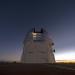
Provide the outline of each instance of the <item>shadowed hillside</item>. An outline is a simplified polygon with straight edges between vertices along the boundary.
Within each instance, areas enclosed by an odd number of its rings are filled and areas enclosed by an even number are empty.
[[[71,75],[75,74],[75,64],[27,64],[19,63],[13,62],[15,63],[0,63],[0,75]]]

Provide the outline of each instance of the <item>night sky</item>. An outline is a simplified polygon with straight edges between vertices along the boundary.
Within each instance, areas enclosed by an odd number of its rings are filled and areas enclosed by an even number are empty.
[[[55,56],[56,60],[63,59],[75,59],[75,1],[69,0],[38,0],[23,0],[25,1],[19,0],[4,0],[0,1],[0,61],[19,61],[22,53],[22,48],[23,44],[22,44],[26,34],[31,28],[36,27],[38,30],[41,26],[42,27],[48,31],[50,37],[51,37],[55,44],[54,47],[56,51],[54,54],[55,54]]]

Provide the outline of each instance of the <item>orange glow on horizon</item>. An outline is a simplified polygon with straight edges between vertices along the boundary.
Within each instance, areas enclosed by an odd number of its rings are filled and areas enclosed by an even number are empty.
[[[75,59],[70,59],[72,60],[56,60],[56,63],[75,63]]]

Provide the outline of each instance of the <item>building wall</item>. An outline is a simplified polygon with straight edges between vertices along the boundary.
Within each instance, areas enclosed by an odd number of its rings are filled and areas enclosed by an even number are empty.
[[[33,38],[32,33],[30,33],[26,41],[24,41],[23,54],[22,55],[21,62],[28,63],[54,63],[55,61],[55,60],[52,48],[52,42],[48,36],[43,38],[45,39],[43,41],[39,41],[33,40]]]

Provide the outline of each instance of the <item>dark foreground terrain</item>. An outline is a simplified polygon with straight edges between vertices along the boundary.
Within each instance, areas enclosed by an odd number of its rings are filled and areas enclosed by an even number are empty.
[[[75,75],[75,64],[30,64],[16,63],[0,63],[0,75]]]

